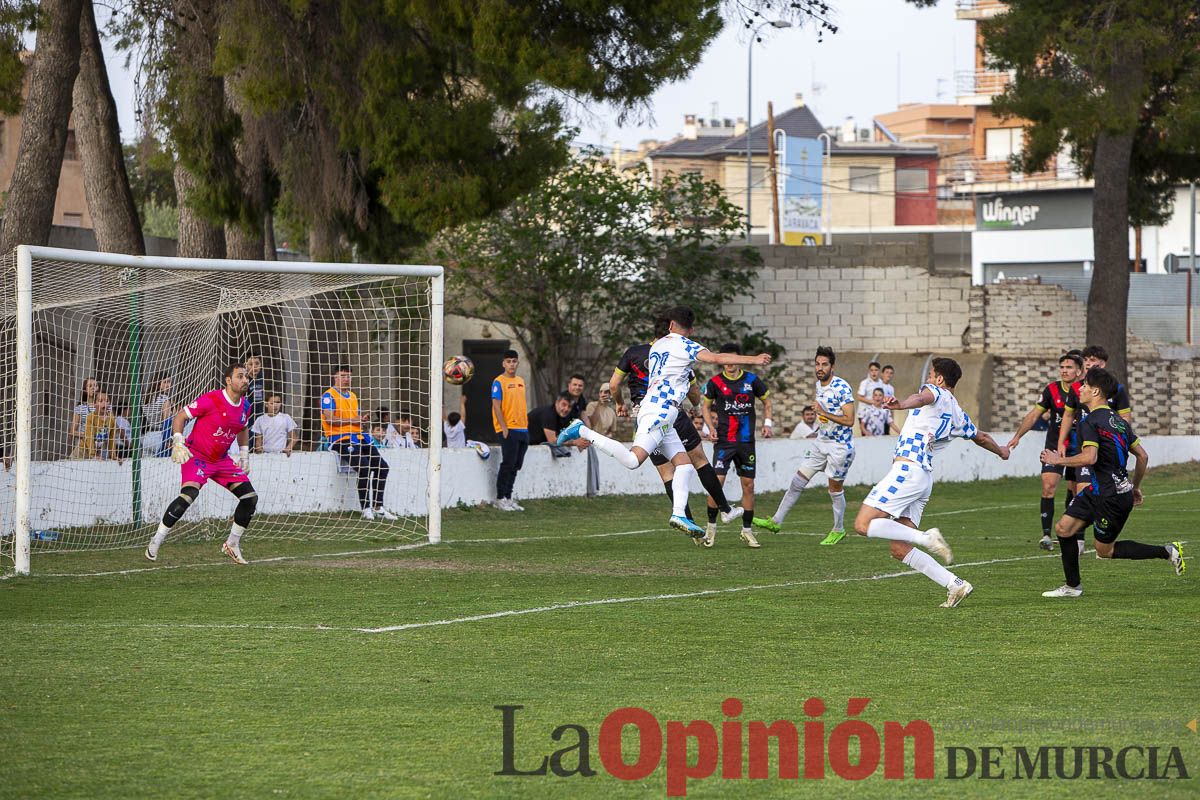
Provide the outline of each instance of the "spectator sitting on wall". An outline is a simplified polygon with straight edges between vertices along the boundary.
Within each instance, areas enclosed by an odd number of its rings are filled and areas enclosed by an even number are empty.
[[[591,429],[606,436],[612,436],[617,424],[617,415],[610,387],[606,385],[602,385],[599,391],[599,399],[588,404],[584,414],[591,420]]]
[[[387,426],[385,433],[387,446],[400,449],[416,449],[422,447],[419,429],[412,425],[411,415],[401,409],[398,416],[398,421]]]
[[[802,410],[802,419],[796,425],[789,438],[794,439],[802,439],[815,438],[817,435],[815,410],[812,405],[807,405]]]
[[[530,411],[528,415],[530,445],[545,444],[555,444],[559,432],[564,429],[576,418],[573,413],[574,396],[567,391],[560,393],[553,403],[538,407]],[[586,439],[575,439],[566,446],[585,449],[591,444]]]
[[[69,429],[69,443],[73,450],[79,447],[82,442],[84,434],[84,428],[88,415],[94,410],[95,398],[99,390],[99,384],[95,378],[89,377],[84,380],[82,396],[80,402],[73,409],[72,417]]]
[[[171,398],[173,383],[169,376],[160,376],[153,384],[145,399],[142,408],[142,422],[143,432],[142,447],[143,455],[165,457],[170,454],[171,430],[172,421],[175,411]]]
[[[883,406],[886,394],[883,388],[876,388],[872,390],[871,404],[861,407],[858,417],[861,436],[876,436],[883,435],[888,428],[891,418],[891,411]]]
[[[863,406],[872,404],[871,392],[876,388],[884,388],[884,383],[880,376],[881,372],[881,366],[879,362],[875,361],[871,361],[868,366],[868,376],[860,382],[856,398]]]
[[[107,394],[101,391],[95,395],[95,403],[93,411],[88,414],[82,440],[74,457],[92,459],[113,459],[121,461],[117,446],[116,419],[110,407]]]

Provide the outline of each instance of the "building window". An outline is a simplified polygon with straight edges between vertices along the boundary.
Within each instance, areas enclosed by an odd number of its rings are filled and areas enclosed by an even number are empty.
[[[902,168],[897,170],[896,177],[896,191],[902,193],[929,193],[929,173],[927,169],[911,168]]]
[[[78,151],[76,140],[76,135],[74,130],[68,130],[63,157],[65,161],[75,161],[79,160]]]
[[[860,167],[850,166],[849,171],[849,187],[852,192],[877,192],[879,188],[880,169],[876,167]]]
[[[1018,155],[1023,151],[1024,135],[1024,128],[985,129],[985,160],[991,162],[1007,162],[1013,155]]]
[[[82,213],[64,212],[62,221],[62,225],[66,227],[82,227]]]

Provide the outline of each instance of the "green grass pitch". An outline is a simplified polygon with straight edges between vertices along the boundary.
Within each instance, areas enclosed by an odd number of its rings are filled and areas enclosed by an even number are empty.
[[[936,485],[925,523],[941,527],[975,592],[959,609],[938,609],[945,592],[923,577],[890,559],[885,543],[851,536],[835,547],[817,546],[831,519],[824,489],[806,492],[780,535],[763,534],[757,552],[740,544],[736,524],[723,526],[709,551],[668,529],[665,497],[528,502],[524,515],[477,509],[448,511],[442,545],[402,549],[389,542],[255,542],[252,528],[242,546],[249,559],[274,559],[239,568],[221,559],[218,542],[166,545],[154,566],[133,551],[34,556],[34,577],[0,581],[0,797],[257,797],[666,797],[666,757],[645,780],[621,781],[606,772],[599,754],[600,723],[617,707],[641,706],[662,722],[707,720],[720,732],[725,698],[742,700],[740,720],[807,722],[805,699],[824,698],[826,735],[845,720],[848,697],[872,698],[861,718],[882,733],[884,721],[926,720],[936,734],[934,779],[884,780],[882,766],[868,779],[780,780],[772,754],[769,779],[707,777],[686,782],[688,797],[1135,797],[1200,796],[1200,736],[1186,725],[1200,714],[1200,616],[1197,464],[1155,469],[1123,537],[1153,543],[1189,538],[1196,562],[1182,579],[1164,562],[1081,560],[1086,595],[1080,600],[1048,600],[1039,594],[1063,582],[1058,555],[1039,551],[1036,479]],[[1178,748],[1187,779],[1013,779],[1014,747],[1132,746]],[[588,730],[591,777],[497,776],[503,765],[500,705],[517,705],[514,766],[527,771],[578,735],[552,742],[549,732],[569,722]],[[1005,747],[1002,779],[948,779],[947,748]],[[848,489],[850,520],[865,490]],[[59,577],[46,574],[121,571],[125,574]],[[760,497],[759,511],[773,510],[779,495]],[[633,761],[636,741],[626,729],[626,758]],[[359,629],[410,626],[379,634]]]

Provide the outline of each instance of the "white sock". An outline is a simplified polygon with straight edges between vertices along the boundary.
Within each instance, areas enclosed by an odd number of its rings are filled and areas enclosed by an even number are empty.
[[[779,506],[772,518],[776,524],[782,524],[786,516],[799,498],[801,492],[807,485],[809,479],[798,473],[793,476],[789,487],[781,501]]]
[[[926,533],[906,526],[894,520],[886,518],[876,518],[869,523],[867,537],[907,542],[917,546],[928,546],[929,538]]]
[[[235,548],[240,547],[240,539],[246,528],[235,523],[231,524],[231,530],[227,538],[226,543]]]
[[[602,451],[613,457],[625,467],[632,470],[638,468],[640,464],[634,454],[623,444],[583,426],[580,430],[580,436],[591,443]]]
[[[156,548],[162,545],[169,534],[170,530],[165,524],[160,522],[158,529],[153,538],[152,543]]]
[[[846,507],[846,501],[844,491],[835,493],[829,492],[833,511],[833,530],[844,530],[844,519]]]
[[[690,478],[697,473],[694,466],[690,464],[676,466],[672,481],[673,499],[673,515],[678,516],[684,516],[688,500]]]
[[[918,549],[914,548],[903,559],[904,564],[921,573],[944,588],[948,588],[958,577],[938,563],[933,557]]]

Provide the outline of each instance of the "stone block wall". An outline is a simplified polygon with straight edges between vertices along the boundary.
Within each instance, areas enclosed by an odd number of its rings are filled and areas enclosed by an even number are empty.
[[[994,355],[991,428],[1013,431],[1038,398],[1044,385],[1057,377],[1058,357],[1068,349],[1085,345],[1086,307],[1068,291],[1055,285],[1005,284],[971,287],[970,294],[972,325],[966,337],[967,349]],[[1200,434],[1200,411],[1196,410],[1200,394],[1196,382],[1200,354],[1191,348],[1156,344],[1131,335],[1128,340],[1128,375],[1125,381],[1131,396],[1135,429],[1140,434]]]

